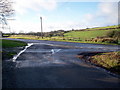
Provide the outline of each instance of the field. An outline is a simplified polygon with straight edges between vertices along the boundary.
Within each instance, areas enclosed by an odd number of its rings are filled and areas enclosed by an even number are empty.
[[[80,38],[83,42],[85,39],[89,39],[99,37],[103,37],[107,35],[107,33],[109,33],[111,31],[120,31],[120,27],[119,29],[117,25],[113,25],[115,26],[100,27],[96,28],[92,28],[80,30],[71,31],[67,33],[64,34],[66,38],[67,37],[73,37],[76,38],[74,37]]]
[[[120,26],[118,25],[113,25],[115,26],[111,26],[101,27],[94,28],[84,29],[87,30],[102,30],[105,29],[103,30],[108,29],[116,29]]]
[[[72,31],[68,33],[63,34],[66,36],[64,37],[80,37],[81,41],[82,40],[93,38],[100,36],[104,36],[110,31],[108,30],[100,30],[96,31]]]

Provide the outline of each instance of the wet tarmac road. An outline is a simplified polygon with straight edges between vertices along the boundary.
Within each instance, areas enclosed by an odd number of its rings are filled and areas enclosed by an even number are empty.
[[[119,47],[113,47],[113,49],[109,48],[110,46],[107,47],[107,49],[103,47],[102,49],[99,48],[103,46],[102,45],[98,45],[98,47],[93,48],[92,45],[89,44],[92,48],[89,48],[88,46],[87,50],[85,45],[84,45],[81,47],[80,48],[78,43],[75,47],[73,47],[74,43],[70,43],[66,45],[66,43],[56,42],[57,43],[53,42],[44,41],[40,41],[34,40],[36,41],[29,40],[31,41],[25,41],[31,44],[30,45],[29,47],[28,47],[21,53],[15,58],[14,57],[13,63],[15,63],[15,67],[11,70],[6,70],[8,71],[3,72],[3,88],[115,88],[120,87],[120,79],[115,76],[112,75],[107,72],[92,65],[86,63],[76,57],[77,54],[85,52],[93,52],[97,51],[101,52],[106,51],[117,51]]]

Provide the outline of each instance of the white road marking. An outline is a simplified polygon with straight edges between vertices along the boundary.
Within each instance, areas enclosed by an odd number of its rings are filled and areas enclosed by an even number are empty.
[[[18,57],[24,52],[25,52],[25,50],[29,47],[33,45],[33,43],[28,43],[28,47],[27,45],[24,50],[20,51],[18,54],[13,57],[13,62],[15,62]]]
[[[52,54],[54,54],[60,51],[62,49],[53,49],[51,50]]]

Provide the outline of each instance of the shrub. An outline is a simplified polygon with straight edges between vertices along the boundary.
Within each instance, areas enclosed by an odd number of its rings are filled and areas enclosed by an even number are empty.
[[[107,34],[108,37],[113,37],[115,33],[115,31],[109,31]]]
[[[120,31],[111,31],[107,33],[107,36],[113,38],[115,40],[109,42],[112,43],[119,43],[120,39]]]
[[[114,32],[113,38],[118,39],[116,40],[120,40],[120,31],[115,31],[117,32]]]
[[[107,36],[115,39],[120,40],[120,31],[111,31],[107,33]]]

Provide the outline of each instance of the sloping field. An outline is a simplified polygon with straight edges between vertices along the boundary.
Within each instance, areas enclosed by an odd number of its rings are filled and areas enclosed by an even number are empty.
[[[120,30],[120,29],[116,29],[117,27],[117,26],[111,26],[107,27],[103,27],[97,28],[86,29],[83,31],[78,30],[80,31],[71,31],[67,33],[64,34],[66,38],[67,37],[77,37],[81,39],[82,40],[94,38],[99,37],[106,36],[108,32],[115,30],[118,30],[116,31]],[[114,29],[110,29],[111,28],[116,28]],[[108,28],[109,28],[109,29],[105,29]],[[103,29],[103,30],[102,31],[102,29]]]
[[[120,26],[118,25],[113,25],[115,26],[111,26],[101,27],[92,28],[84,29],[85,30],[103,30],[114,29],[114,30],[119,28]]]
[[[66,36],[64,37],[80,37],[81,41],[82,40],[93,38],[100,36],[104,36],[110,31],[108,30],[102,30],[98,31],[72,31],[68,33],[63,34]]]

